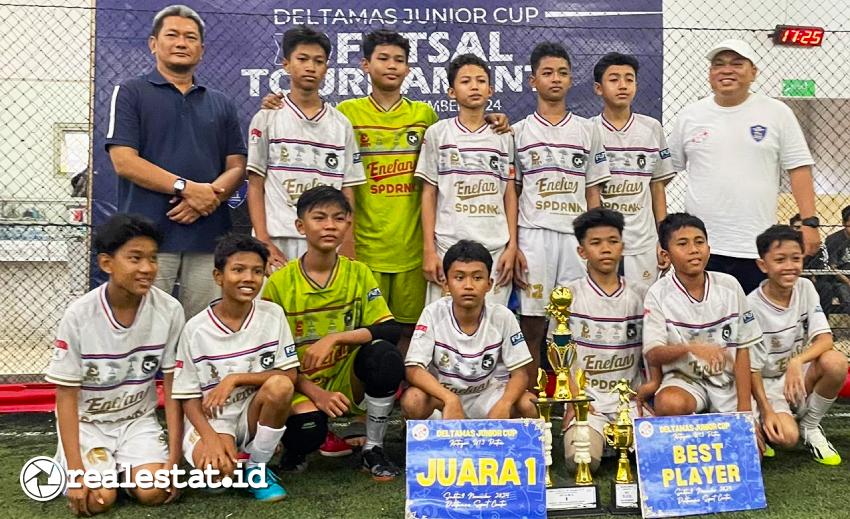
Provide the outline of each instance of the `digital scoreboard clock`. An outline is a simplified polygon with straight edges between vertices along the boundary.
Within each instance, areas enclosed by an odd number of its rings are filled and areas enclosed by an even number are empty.
[[[785,25],[777,25],[773,34],[772,39],[775,45],[780,45],[802,47],[817,47],[822,45],[825,30],[821,27]]]

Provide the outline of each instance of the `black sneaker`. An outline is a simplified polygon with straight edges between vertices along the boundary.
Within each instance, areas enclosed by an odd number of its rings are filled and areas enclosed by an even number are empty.
[[[363,450],[362,455],[362,464],[363,470],[367,471],[375,481],[384,482],[393,480],[400,475],[401,471],[393,462],[386,458],[382,448],[377,446],[367,450]]]
[[[306,455],[292,452],[293,451],[285,451],[280,460],[278,467],[279,472],[294,473],[300,473],[306,470],[308,463],[306,459]]]

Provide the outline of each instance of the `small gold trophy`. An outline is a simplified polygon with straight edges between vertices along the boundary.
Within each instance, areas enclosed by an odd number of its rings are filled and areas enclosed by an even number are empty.
[[[586,376],[583,370],[575,366],[576,350],[568,324],[572,294],[567,287],[556,287],[551,294],[546,310],[556,321],[553,339],[547,343],[547,357],[556,377],[555,391],[550,399],[546,394],[547,377],[543,369],[539,370],[536,388],[538,392],[536,403],[540,416],[547,424],[544,439],[544,458],[546,463],[547,511],[549,517],[577,515],[591,515],[602,511],[598,489],[593,481],[590,469],[590,434],[587,420],[591,398],[585,393]],[[561,403],[573,405],[576,417],[574,441],[575,449],[575,460],[577,468],[575,485],[555,485],[551,475],[552,456],[551,417],[552,405]],[[576,373],[575,379],[571,380],[571,371]],[[574,395],[571,386],[576,390]]]
[[[639,504],[638,487],[631,469],[628,453],[634,442],[634,428],[630,414],[630,397],[637,394],[630,388],[628,379],[620,379],[611,392],[619,392],[619,402],[617,420],[613,423],[605,424],[603,432],[607,442],[612,448],[620,450],[617,470],[615,478],[612,482],[612,513],[631,514],[639,513]]]

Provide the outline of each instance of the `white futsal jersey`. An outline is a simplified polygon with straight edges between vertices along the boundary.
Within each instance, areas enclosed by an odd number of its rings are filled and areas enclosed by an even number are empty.
[[[623,233],[624,254],[629,255],[642,253],[656,248],[657,235],[649,183],[668,180],[675,176],[671,157],[661,125],[657,120],[644,115],[632,113],[630,119],[619,131],[600,114],[592,119],[600,129],[607,156],[611,177],[602,190],[602,202],[604,207],[618,211],[624,215],[625,225]]]
[[[482,243],[491,253],[504,248],[509,240],[509,232],[504,203],[505,190],[514,179],[513,156],[513,137],[509,134],[497,135],[486,123],[476,131],[467,130],[456,117],[439,121],[426,130],[416,169],[415,176],[437,187],[438,191],[435,235],[438,251],[444,251],[461,239],[473,239]]]
[[[212,302],[208,308],[188,321],[181,337],[178,349],[174,380],[173,398],[178,399],[202,398],[215,388],[226,375],[233,373],[258,373],[272,369],[285,370],[299,366],[293,339],[282,309],[276,304],[262,300],[254,300],[252,308],[240,329],[235,331],[228,328],[213,312],[213,308],[221,299]],[[246,400],[252,397],[257,390],[256,386],[240,386],[231,393],[219,418],[237,418]]]
[[[569,323],[576,347],[576,366],[584,370],[587,376],[587,394],[594,398],[593,407],[599,413],[607,414],[617,411],[618,394],[610,392],[621,378],[626,378],[635,390],[644,380],[641,373],[642,347],[643,293],[621,278],[619,286],[610,296],[587,275],[568,284],[573,296]]]
[[[126,328],[115,317],[107,299],[107,282],[70,303],[59,325],[54,345],[53,356],[45,376],[47,381],[58,385],[79,387],[78,411],[79,421],[84,423],[105,424],[119,423],[153,414],[157,404],[155,377],[159,369],[166,373],[174,369],[177,344],[184,321],[183,309],[178,301],[166,293],[154,287],[143,297],[133,323]]]
[[[810,280],[799,277],[794,286],[789,306],[784,309],[769,300],[763,291],[764,282],[748,295],[748,299],[757,321],[763,332],[763,341],[751,354],[752,371],[761,371],[763,378],[775,378],[784,375],[789,361],[792,357],[801,354],[816,336],[825,333],[832,333],[827,319],[820,305],[819,296]]]
[[[557,124],[551,124],[535,112],[513,126],[517,160],[517,181],[523,186],[519,201],[519,213],[518,226],[526,228],[540,228],[573,234],[573,220],[587,210],[585,188],[608,182],[610,175],[607,160],[599,129],[589,120],[569,113]]]
[[[738,281],[733,277],[723,273],[706,271],[703,300],[699,301],[690,296],[675,274],[668,275],[655,282],[648,290],[644,305],[644,326],[643,333],[644,355],[658,346],[696,342],[716,344],[725,348],[727,358],[723,369],[715,372],[702,360],[689,353],[673,363],[664,365],[661,370],[665,373],[674,373],[696,381],[719,387],[730,387],[734,381],[735,352],[740,348],[750,348],[762,339],[761,330]]]
[[[429,371],[445,388],[459,395],[469,395],[481,393],[498,380],[502,382],[508,377],[508,373],[531,362],[532,358],[514,314],[503,305],[485,304],[478,328],[474,334],[468,335],[462,331],[454,316],[451,297],[444,297],[426,307],[417,323],[405,361],[405,366],[419,366]]]
[[[297,201],[303,192],[319,185],[330,185],[338,189],[366,183],[365,177],[351,124],[339,111],[325,103],[320,111],[309,119],[286,95],[283,99],[283,107],[276,110],[265,109],[258,112],[250,122],[247,165],[247,170],[265,178],[265,203],[267,228],[271,237],[301,238],[295,227]]]

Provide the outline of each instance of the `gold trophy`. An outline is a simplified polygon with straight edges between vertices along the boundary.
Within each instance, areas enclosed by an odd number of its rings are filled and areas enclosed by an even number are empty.
[[[552,340],[547,343],[547,358],[557,377],[553,397],[547,397],[546,388],[548,380],[544,371],[539,369],[536,389],[539,393],[536,403],[541,418],[547,423],[544,435],[544,457],[546,464],[546,487],[547,513],[549,517],[577,515],[590,515],[602,511],[598,489],[593,481],[590,469],[590,434],[587,420],[591,398],[585,393],[586,375],[582,369],[574,366],[576,358],[576,349],[568,324],[572,294],[567,287],[556,287],[550,295],[550,301],[545,310],[555,319],[556,325]],[[577,468],[575,485],[555,485],[551,473],[552,458],[551,413],[553,405],[562,403],[573,405],[576,417],[574,441],[575,449],[575,460]],[[571,380],[571,371],[575,371],[576,379]]]
[[[611,512],[621,514],[634,514],[639,513],[639,502],[638,487],[632,472],[628,456],[628,452],[634,443],[634,428],[630,414],[630,401],[632,396],[637,394],[630,388],[628,379],[620,379],[611,392],[619,392],[619,402],[617,420],[613,423],[605,424],[603,431],[607,442],[612,448],[620,450],[617,470],[615,478],[612,482],[612,503]]]

